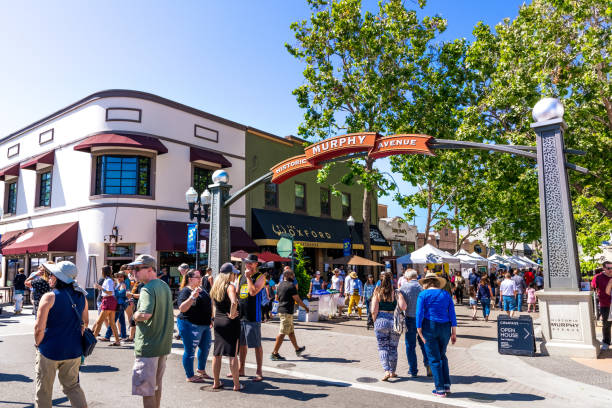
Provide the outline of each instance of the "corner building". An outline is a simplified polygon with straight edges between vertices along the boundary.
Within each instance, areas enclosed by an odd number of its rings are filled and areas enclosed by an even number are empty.
[[[29,273],[48,260],[71,260],[77,264],[80,285],[91,287],[95,269],[104,264],[119,265],[133,260],[138,254],[149,253],[157,258],[159,267],[168,267],[172,276],[181,262],[194,263],[194,256],[186,253],[186,237],[189,218],[184,192],[192,185],[200,192],[208,185],[213,171],[222,168],[228,171],[234,192],[246,184],[245,126],[152,94],[126,90],[109,90],[90,95],[20,130],[0,139],[0,192],[2,215],[0,222],[2,265],[1,286],[10,286],[17,268],[22,267]],[[244,196],[230,207],[232,250],[257,250],[256,246],[245,231],[248,212]],[[203,224],[200,237],[207,240],[208,228]]]

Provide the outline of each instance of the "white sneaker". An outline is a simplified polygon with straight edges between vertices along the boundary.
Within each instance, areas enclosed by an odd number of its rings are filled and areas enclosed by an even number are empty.
[[[609,349],[609,345],[605,343],[602,343],[601,348],[601,350],[606,351]]]

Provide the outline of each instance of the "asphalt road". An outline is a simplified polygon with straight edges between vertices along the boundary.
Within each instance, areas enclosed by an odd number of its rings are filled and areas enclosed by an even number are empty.
[[[242,381],[246,388],[241,392],[231,392],[231,380],[224,380],[228,389],[221,391],[209,391],[211,382],[203,384],[186,383],[180,355],[170,354],[164,379],[162,407],[216,406],[249,407],[287,406],[296,407],[348,407],[383,406],[387,408],[412,406],[434,408],[448,405],[395,396],[392,392],[385,393],[356,389],[348,383],[295,378],[275,373],[265,373],[265,381],[256,384],[245,377]],[[81,382],[90,407],[136,407],[140,405],[139,398],[131,395],[131,369],[133,361],[133,347],[110,348],[104,344],[98,346],[93,354],[82,368]],[[0,407],[32,407],[34,388],[34,349],[32,335],[13,335],[2,337],[3,327],[0,327],[0,385],[2,389],[0,396]],[[70,407],[56,380],[54,395],[54,406]],[[224,362],[221,373],[226,373],[228,369]],[[247,369],[247,375],[254,375],[253,369]],[[182,350],[180,345],[175,344],[176,350]],[[210,362],[206,370],[211,371]]]

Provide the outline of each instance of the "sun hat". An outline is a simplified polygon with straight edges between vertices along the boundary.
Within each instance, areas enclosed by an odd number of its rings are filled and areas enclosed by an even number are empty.
[[[58,279],[67,284],[72,284],[75,290],[87,295],[87,293],[84,289],[80,287],[76,281],[76,278],[78,274],[77,268],[75,264],[69,261],[61,261],[57,263],[45,263],[41,266],[45,267],[43,268],[53,275]]]
[[[439,283],[441,288],[445,286],[447,281],[443,278],[436,275],[436,273],[432,272],[428,272],[425,276],[425,277],[419,280],[419,284],[423,285],[424,281],[432,279],[437,279]]]
[[[119,271],[114,274],[114,277],[117,278],[121,276],[125,278],[126,278],[127,275],[123,271]]]
[[[150,255],[146,254],[141,254],[136,258],[134,262],[128,264],[128,265],[133,266],[145,266],[155,268],[156,266],[156,262],[155,258]]]
[[[228,262],[226,263],[224,263],[220,268],[219,273],[239,273],[241,272],[237,270],[232,263]]]
[[[353,279],[357,279],[358,277],[357,273],[354,271],[353,271],[348,275]]]
[[[245,258],[243,259],[244,263],[257,263],[259,262],[258,257],[256,254],[250,254]]]

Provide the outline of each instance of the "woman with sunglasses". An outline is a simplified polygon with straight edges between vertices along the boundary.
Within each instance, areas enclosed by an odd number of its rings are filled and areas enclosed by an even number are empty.
[[[183,276],[177,300],[180,313],[177,319],[179,333],[183,341],[184,351],[182,362],[188,382],[201,383],[206,379],[210,379],[205,370],[211,342],[212,304],[211,299],[207,291],[202,288],[202,278],[199,270],[190,270]],[[197,355],[198,366],[196,375],[193,369],[196,346],[198,350]]]

